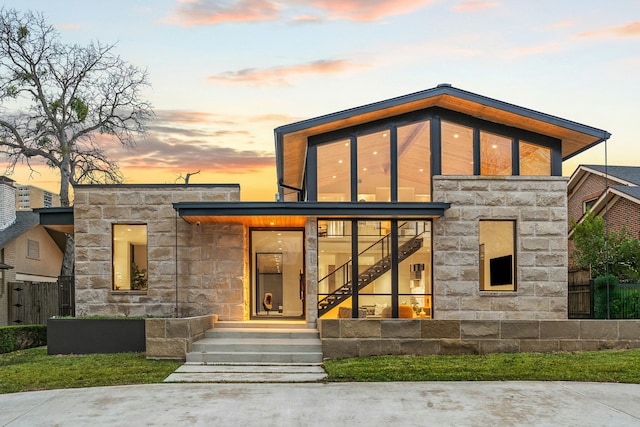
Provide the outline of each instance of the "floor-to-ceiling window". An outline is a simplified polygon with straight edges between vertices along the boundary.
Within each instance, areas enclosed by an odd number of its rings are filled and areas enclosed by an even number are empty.
[[[320,317],[431,317],[432,304],[431,295],[431,222],[427,220],[318,220],[318,307]]]

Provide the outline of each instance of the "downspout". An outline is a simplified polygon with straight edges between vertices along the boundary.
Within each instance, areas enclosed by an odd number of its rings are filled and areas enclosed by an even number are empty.
[[[604,193],[605,197],[605,210],[604,214],[605,232],[604,238],[605,248],[605,270],[606,290],[607,312],[607,319],[610,319],[610,294],[609,271],[609,243],[608,234],[609,230],[608,217],[608,190],[609,186],[608,177],[608,148],[607,143],[608,139],[604,139],[605,149],[605,189]]]
[[[175,306],[174,315],[177,319],[179,317],[178,306],[178,212],[176,209],[175,218],[175,258],[174,256],[175,262]]]

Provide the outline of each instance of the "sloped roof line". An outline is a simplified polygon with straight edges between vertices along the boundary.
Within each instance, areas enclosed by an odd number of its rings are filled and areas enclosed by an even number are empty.
[[[36,226],[39,225],[39,214],[29,211],[16,211],[16,221],[10,226],[3,230],[0,236],[0,247],[4,247],[20,236]]]

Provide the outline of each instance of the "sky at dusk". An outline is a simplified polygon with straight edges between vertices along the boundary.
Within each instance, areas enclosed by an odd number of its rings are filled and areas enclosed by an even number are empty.
[[[109,148],[110,157],[118,161],[127,183],[174,183],[189,172],[202,171],[190,179],[190,183],[240,183],[242,200],[274,201],[276,183],[273,129],[282,125],[430,88],[442,83],[611,132],[608,144],[608,164],[640,166],[640,0],[348,0],[112,0],[108,1],[44,0],[4,0],[3,7],[41,12],[60,32],[63,42],[85,45],[94,40],[117,44],[115,52],[128,62],[148,70],[152,87],[144,92],[157,114],[146,137],[138,141],[136,150]],[[21,167],[11,178],[22,184],[31,184],[58,192],[58,176],[39,166],[37,175]],[[580,163],[605,163],[604,143],[564,163],[563,174],[569,176]],[[7,165],[0,159],[0,173]]]

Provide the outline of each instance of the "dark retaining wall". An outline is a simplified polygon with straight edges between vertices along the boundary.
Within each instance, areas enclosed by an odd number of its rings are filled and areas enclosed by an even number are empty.
[[[47,344],[48,354],[79,354],[100,353],[145,352],[145,319],[94,319],[73,318],[69,319],[47,319]]]
[[[338,358],[380,355],[445,355],[502,353],[580,351],[640,348],[640,320],[451,320],[397,319],[319,319],[318,324],[325,358]]]

